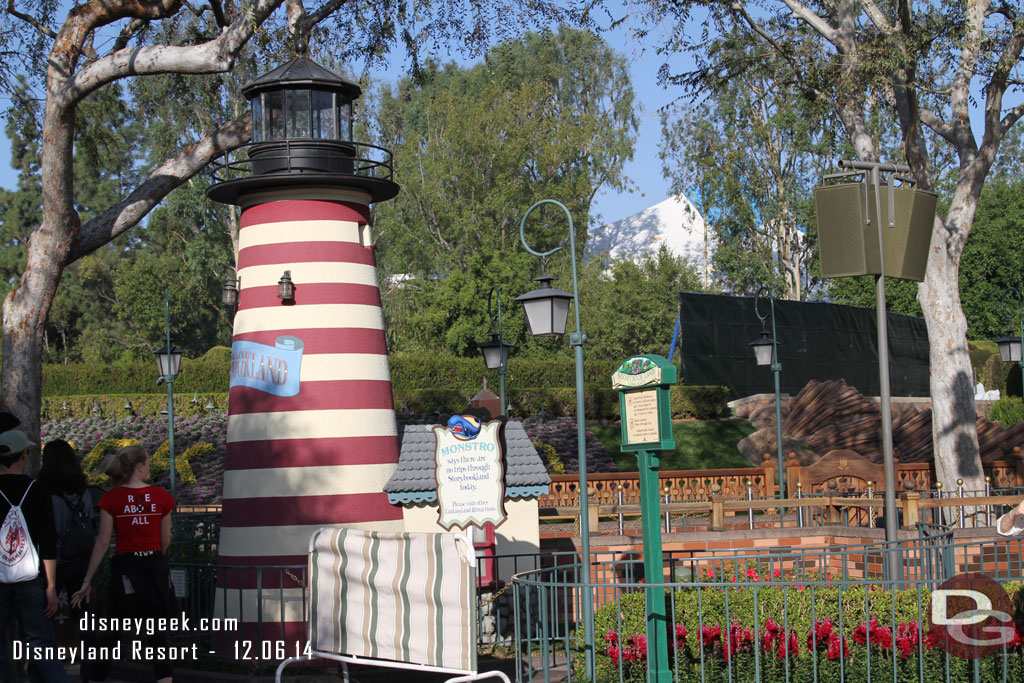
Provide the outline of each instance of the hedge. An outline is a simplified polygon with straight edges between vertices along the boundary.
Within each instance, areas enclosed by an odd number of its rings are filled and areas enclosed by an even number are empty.
[[[66,396],[86,394],[165,394],[165,387],[156,384],[157,373],[155,361],[151,363],[43,365],[43,396]],[[396,391],[404,392],[428,388],[452,390],[473,396],[480,388],[482,378],[486,376],[491,389],[497,391],[499,384],[498,372],[486,370],[480,358],[462,358],[444,354],[416,354],[398,353],[389,355],[392,382]],[[522,388],[575,387],[575,362],[570,358],[556,358],[548,360],[518,359],[512,356],[509,361],[506,378],[506,387],[510,392]],[[206,394],[225,391],[229,383],[230,349],[216,346],[199,359],[184,359],[174,389],[182,393],[200,392]],[[621,362],[601,359],[587,359],[584,365],[584,382],[586,386],[610,388],[612,374]]]
[[[155,415],[166,409],[167,394],[112,394],[49,396],[43,399],[43,420],[67,417],[119,417]],[[576,393],[573,387],[508,390],[513,415],[526,417],[544,414],[554,417],[574,416],[576,412]],[[435,413],[452,414],[464,409],[477,390],[439,389],[394,390],[395,408],[401,413],[424,414]],[[671,389],[671,407],[674,419],[694,418],[704,420],[723,415],[729,390],[724,387],[675,385]],[[177,381],[175,387],[175,414],[182,417],[210,412],[226,412],[228,408],[228,394],[179,391]],[[610,388],[589,386],[584,389],[585,409],[588,419],[613,420],[620,419],[617,393]]]
[[[927,588],[894,591],[862,586],[839,588],[818,582],[814,587],[791,583],[786,588],[748,583],[676,590],[668,604],[675,607],[669,634],[670,647],[669,664],[677,681],[729,681],[736,683],[789,680],[794,682],[840,680],[841,672],[846,681],[918,680],[921,672],[924,680],[975,681],[971,661],[944,654],[935,635],[922,622],[931,596]],[[603,605],[595,615],[596,681],[645,681],[646,677],[645,592],[637,589]],[[980,681],[1024,680],[1024,648],[1019,634],[1004,657],[1002,651],[979,660]],[[1021,584],[1005,584],[1019,620],[1021,612]],[[584,681],[582,641],[579,633],[573,673]]]

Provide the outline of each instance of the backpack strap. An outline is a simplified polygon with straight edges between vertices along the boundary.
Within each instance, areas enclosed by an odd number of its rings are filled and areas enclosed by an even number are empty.
[[[35,480],[31,480],[17,506],[20,508],[24,502],[25,499]]]
[[[83,494],[79,494],[77,502],[73,504],[65,494],[57,494],[65,503],[71,512],[78,514],[82,514],[84,511],[84,492]]]

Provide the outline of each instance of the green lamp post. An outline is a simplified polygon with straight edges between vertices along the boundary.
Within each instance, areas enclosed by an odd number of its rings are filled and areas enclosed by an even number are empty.
[[[507,413],[508,407],[506,400],[505,381],[508,356],[512,346],[502,339],[502,325],[500,291],[496,286],[492,286],[488,303],[488,312],[491,322],[492,331],[490,340],[477,344],[484,358],[485,366],[490,370],[497,370],[499,375],[501,409],[503,413]],[[496,314],[492,313],[492,302],[496,297],[497,303]],[[495,332],[495,322],[497,323]]]
[[[1002,360],[1006,362],[1017,362],[1024,373],[1024,354],[1022,354],[1022,339],[1024,339],[1024,302],[1018,289],[1011,286],[1004,293],[1002,300],[1002,311],[1011,322],[1015,316],[1018,320],[1018,335],[1013,335],[1013,330],[1008,330],[1005,336],[996,340]],[[1008,313],[1006,309],[1006,302],[1007,296],[1012,293],[1015,297],[1018,304],[1017,311]]]
[[[767,289],[763,287],[757,292],[754,302],[755,313],[762,325],[761,337],[749,344],[753,349],[758,366],[770,366],[774,376],[778,475],[779,488],[777,496],[781,499],[785,499],[785,480],[782,431],[780,379],[781,367],[778,356],[778,346],[774,308],[775,298],[769,298],[770,306],[768,315],[762,315],[759,309],[758,303],[767,293]],[[767,333],[766,322],[769,317],[771,321],[771,336]]]
[[[612,387],[619,393],[621,424],[621,452],[636,452],[640,483],[645,582],[652,585],[645,588],[647,640],[648,682],[667,683],[673,679],[668,664],[668,621],[663,583],[663,558],[660,522],[659,471],[660,462],[656,451],[675,449],[671,418],[670,386],[676,382],[676,368],[662,356],[650,354],[634,356],[626,360],[612,376]]]
[[[525,223],[534,210],[546,204],[555,205],[563,211],[568,220],[569,248],[573,282],[573,294],[552,288],[550,283],[554,279],[545,273],[535,279],[541,287],[516,298],[523,304],[529,330],[533,336],[558,336],[564,333],[570,300],[574,303],[576,329],[570,336],[570,344],[575,348],[575,367],[576,383],[580,521],[581,533],[581,554],[583,559],[582,612],[585,639],[585,667],[588,680],[594,680],[595,659],[593,597],[591,586],[591,563],[589,527],[586,439],[584,396],[583,347],[587,337],[581,328],[574,227],[570,211],[557,200],[545,199],[534,204],[525,213],[520,226],[521,242],[528,253],[538,257],[545,263],[547,257],[561,250],[562,245],[543,253],[532,250],[525,239]]]
[[[183,350],[179,348],[172,346],[170,334],[169,315],[169,290],[165,288],[165,316],[166,346],[153,352],[157,359],[160,376],[157,380],[157,384],[166,383],[168,392],[168,439],[170,463],[170,490],[171,496],[176,498],[176,474],[174,436],[174,410],[173,383],[179,371]]]

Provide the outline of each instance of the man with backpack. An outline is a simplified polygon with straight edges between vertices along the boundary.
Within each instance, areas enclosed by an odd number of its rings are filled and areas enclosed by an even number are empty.
[[[56,535],[49,490],[25,475],[28,448],[35,445],[20,429],[0,433],[0,527],[0,636],[6,645],[11,614],[17,619],[25,652],[56,653],[56,648],[50,618],[58,608],[56,585]],[[68,681],[62,663],[54,658],[42,658],[29,663],[29,672],[33,681],[59,683]],[[0,681],[4,673],[5,648],[0,647]]]

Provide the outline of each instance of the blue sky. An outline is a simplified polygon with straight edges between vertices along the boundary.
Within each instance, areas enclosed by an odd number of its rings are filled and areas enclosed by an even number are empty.
[[[602,216],[603,222],[611,222],[638,212],[663,200],[670,195],[669,184],[662,176],[658,152],[660,132],[658,109],[669,103],[679,94],[678,89],[668,91],[657,85],[657,70],[663,61],[651,51],[644,53],[630,37],[628,28],[623,27],[604,36],[610,44],[630,61],[634,90],[642,109],[639,115],[640,124],[634,157],[625,170],[636,186],[635,191],[620,194],[603,192],[596,197],[594,211]],[[7,137],[0,132],[0,186],[10,189],[16,185],[16,176],[10,165],[10,152]],[[375,73],[374,77],[392,80],[403,71],[402,58],[397,55],[386,72]],[[0,110],[9,105],[9,97],[0,97]]]

